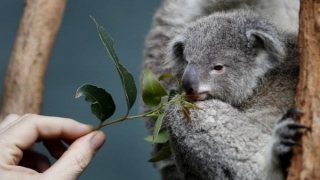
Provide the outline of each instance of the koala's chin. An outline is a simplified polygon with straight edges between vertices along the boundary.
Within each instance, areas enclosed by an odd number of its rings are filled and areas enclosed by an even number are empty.
[[[195,92],[187,93],[185,96],[186,99],[190,101],[200,101],[207,100],[213,98],[212,94],[211,96],[210,93],[207,91],[203,92]]]
[[[207,92],[204,92],[198,93],[198,100],[197,98],[198,101],[210,99],[213,97],[206,91]]]

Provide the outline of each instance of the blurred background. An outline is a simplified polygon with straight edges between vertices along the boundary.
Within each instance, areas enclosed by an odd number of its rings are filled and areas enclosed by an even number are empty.
[[[156,10],[161,5],[161,0],[136,0],[132,1],[124,0],[97,0],[93,1],[83,0],[69,0],[65,12],[64,17],[56,41],[46,75],[44,98],[41,114],[51,116],[59,116],[71,118],[89,124],[97,125],[98,121],[91,115],[89,103],[85,102],[83,98],[75,100],[75,90],[84,83],[90,83],[104,88],[112,95],[117,107],[116,112],[111,119],[122,117],[126,110],[126,104],[120,80],[113,64],[97,33],[96,27],[89,15],[93,16],[111,35],[115,41],[115,47],[121,62],[134,76],[139,88],[138,100],[131,111],[130,115],[139,114],[138,106],[141,95],[139,78],[141,69],[141,63],[145,37],[151,26],[152,17]],[[155,180],[160,179],[159,173],[146,161],[150,158],[151,144],[142,140],[148,134],[141,119],[131,120],[109,126],[103,129],[108,140],[79,179],[84,180],[90,179],[95,180],[101,179],[116,180]],[[1,95],[8,62],[14,42],[23,8],[23,1],[13,0],[0,0],[0,93]],[[46,150],[40,145],[36,145],[36,148],[47,154]]]

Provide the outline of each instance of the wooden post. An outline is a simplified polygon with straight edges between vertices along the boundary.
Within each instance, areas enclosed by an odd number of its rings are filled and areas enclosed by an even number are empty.
[[[43,84],[46,70],[56,37],[63,15],[67,0],[25,0],[23,16],[20,22],[19,28],[14,46],[12,52],[5,80],[4,89],[2,99],[2,107],[0,115],[0,121],[7,115],[11,113],[19,114],[32,113],[40,113],[43,93]]]
[[[304,113],[300,119],[300,123],[311,127],[311,131],[304,132],[300,143],[302,145],[295,148],[291,166],[288,175],[288,180],[320,180],[320,0],[301,0],[300,20],[299,41],[300,65],[300,77],[297,89],[296,103],[296,107],[303,110]]]

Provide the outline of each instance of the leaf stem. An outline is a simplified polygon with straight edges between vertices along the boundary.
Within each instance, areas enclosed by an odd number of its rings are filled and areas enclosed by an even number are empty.
[[[156,117],[160,114],[163,107],[169,104],[177,103],[181,103],[179,102],[183,101],[183,96],[181,95],[177,97],[168,102],[162,103],[156,108],[146,113],[139,115],[132,116],[128,116],[127,114],[123,117],[117,119],[104,123],[100,122],[99,126],[95,129],[99,130],[103,127],[116,123],[123,121],[128,120],[139,118],[146,117]]]
[[[137,119],[135,118],[149,117],[158,116],[159,114],[159,112],[163,107],[165,105],[161,104],[160,106],[155,109],[151,111],[140,115],[130,116],[125,116],[121,118],[116,119],[112,121],[107,122],[103,124],[99,124],[101,125],[96,129],[101,129],[103,127],[116,123],[126,120]]]
[[[99,125],[96,129],[96,130],[100,130],[102,126],[103,122],[101,120],[99,124]]]

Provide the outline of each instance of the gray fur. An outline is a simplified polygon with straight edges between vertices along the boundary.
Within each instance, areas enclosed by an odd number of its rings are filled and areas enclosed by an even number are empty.
[[[148,67],[157,77],[164,73],[173,72],[177,73],[178,77],[181,77],[184,70],[185,63],[177,63],[176,66],[165,66],[165,61],[167,44],[184,31],[185,27],[199,19],[203,18],[220,11],[239,9],[250,9],[269,18],[278,27],[282,29],[297,32],[298,22],[299,1],[297,0],[290,1],[290,5],[288,0],[272,0],[270,1],[260,0],[179,0],[165,0],[163,4],[155,14],[152,28],[147,38],[146,43],[145,55],[143,63],[143,69]],[[284,101],[280,108],[276,107],[271,107],[265,110],[263,102],[273,101],[263,97],[264,101],[260,101],[249,97],[250,98],[241,104],[243,105],[238,107],[239,110],[246,109],[246,113],[253,117],[260,117],[262,112],[265,118],[257,121],[262,121],[256,126],[268,126],[266,131],[271,132],[273,127],[269,127],[271,123],[264,123],[265,121],[275,117],[283,112],[289,103]],[[173,180],[176,179],[183,179],[181,175],[176,168],[176,162],[173,156],[173,158],[156,163],[156,167],[162,172],[163,179]],[[146,124],[150,132],[152,133],[155,119],[146,119]],[[175,89],[176,87],[174,81],[168,81],[163,84],[167,89]],[[156,144],[153,154],[154,156],[164,146]],[[278,90],[283,94],[285,99],[292,96],[291,94],[287,95],[282,90]],[[145,112],[150,110],[149,108],[142,104],[142,111]],[[276,86],[285,82],[278,82],[273,83],[270,80],[270,83]],[[269,93],[262,90],[254,93]],[[252,107],[261,108],[258,112]],[[284,73],[285,77],[290,75]],[[291,85],[291,80],[287,83]]]
[[[206,179],[277,180],[284,179],[285,173],[283,169],[284,164],[288,165],[288,159],[280,159],[279,154],[290,154],[291,146],[283,145],[282,137],[287,136],[286,130],[292,119],[280,123],[276,126],[277,119],[293,105],[299,69],[296,37],[291,34],[280,32],[265,19],[251,12],[238,11],[231,13],[218,13],[202,19],[190,25],[178,38],[173,40],[170,47],[178,49],[174,44],[179,44],[184,48],[176,53],[174,49],[169,52],[168,62],[174,67],[173,62],[178,63],[185,61],[186,66],[182,78],[182,82],[191,86],[198,84],[193,87],[193,93],[197,94],[206,91],[207,95],[197,100],[209,99],[195,103],[204,110],[192,110],[192,120],[189,124],[179,107],[168,107],[167,112],[166,126],[170,131],[172,148],[175,155],[176,164],[183,179]],[[220,74],[211,68],[216,64],[223,64],[224,70]],[[276,125],[275,132],[272,131]]]
[[[153,25],[146,39],[143,64],[142,69],[150,68],[153,73],[157,76],[159,76],[165,73],[171,72],[172,67],[164,66],[164,62],[167,44],[182,31],[184,27],[198,19],[202,18],[214,13],[228,10],[243,9],[252,10],[266,16],[281,29],[296,32],[298,31],[298,13],[300,4],[299,0],[272,0],[268,1],[262,0],[165,0],[154,16]],[[146,124],[148,128],[152,133],[155,119],[151,120],[147,120]],[[175,81],[169,81],[162,84],[167,88],[175,88]],[[146,112],[151,109],[143,104],[141,104],[141,112]],[[174,67],[174,69],[179,69],[183,70],[183,66],[179,65],[178,67]]]

